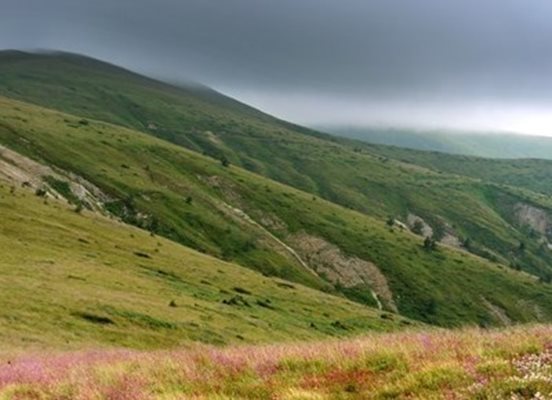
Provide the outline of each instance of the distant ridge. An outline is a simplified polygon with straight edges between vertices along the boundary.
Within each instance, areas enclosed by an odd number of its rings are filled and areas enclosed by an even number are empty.
[[[438,151],[453,154],[468,155],[492,158],[507,158],[512,159],[529,158],[552,159],[552,137],[509,133],[494,133],[459,131],[385,128],[325,126],[318,129],[340,136],[364,141],[368,143],[388,145],[426,151]]]

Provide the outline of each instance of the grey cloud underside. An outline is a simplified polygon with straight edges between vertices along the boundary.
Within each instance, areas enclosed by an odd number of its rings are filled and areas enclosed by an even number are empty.
[[[552,101],[552,2],[544,0],[286,0],[181,0],[0,0],[0,48],[52,48],[76,51],[112,61],[145,72],[172,79],[192,79],[259,102],[262,106],[299,119],[293,99],[334,99],[325,101],[326,108],[337,107],[339,103],[388,104],[395,102],[453,106],[473,102],[495,102],[548,106]],[[311,107],[305,107],[305,120],[314,119],[318,106],[314,101]],[[290,94],[288,107],[281,98]]]

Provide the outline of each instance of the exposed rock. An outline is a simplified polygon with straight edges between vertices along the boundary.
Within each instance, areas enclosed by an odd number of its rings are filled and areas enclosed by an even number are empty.
[[[535,231],[543,235],[552,235],[552,219],[546,211],[531,205],[523,203],[517,203],[514,208],[514,213],[517,220],[520,224],[529,226]]]
[[[263,213],[260,217],[260,221],[261,225],[262,225],[268,229],[278,232],[286,232],[287,230],[287,225],[279,218],[276,215]]]
[[[261,246],[269,248],[290,260],[295,262],[302,266],[307,271],[315,275],[316,275],[308,265],[294,249],[285,243],[252,218],[245,211],[222,202],[216,206],[226,215],[238,222],[247,225],[255,230],[258,242]]]
[[[439,241],[441,243],[445,245],[461,249],[463,248],[460,239],[452,233],[448,232],[445,232],[443,236]]]
[[[47,166],[38,163],[11,150],[1,145],[0,146],[0,177],[1,177],[10,182],[20,185],[24,185],[30,188],[39,188],[42,184],[42,177],[48,175],[54,175],[55,173],[52,169]]]
[[[355,257],[349,257],[342,252],[337,246],[321,238],[303,233],[299,233],[289,236],[288,241],[292,247],[296,248],[298,253],[317,274],[323,276],[332,283],[336,284],[338,283],[344,287],[349,288],[361,285],[369,286],[375,294],[376,301],[381,302],[387,308],[394,311],[398,311],[393,299],[392,293],[388,285],[386,278],[381,272],[376,265],[371,262]]]
[[[481,296],[481,299],[486,308],[487,308],[493,317],[504,326],[508,326],[512,324],[512,320],[508,317],[504,309],[494,304],[493,304],[487,299],[483,296]]]
[[[110,200],[108,196],[97,187],[90,182],[75,174],[45,165],[37,162],[1,145],[0,146],[0,178],[9,182],[26,187],[30,189],[47,188],[47,196],[58,198],[64,198],[62,194],[57,192],[47,184],[45,177],[51,177],[68,184],[73,195],[77,197],[81,202],[89,208],[98,211],[103,210],[102,204]]]
[[[235,205],[243,209],[243,203],[242,199],[240,195],[236,189],[234,183],[223,178],[223,177],[217,175],[207,176],[199,176],[199,179],[206,183],[211,187],[218,190],[228,203]]]
[[[421,224],[421,235],[425,237],[432,237],[433,235],[433,230],[430,225],[425,222],[422,218],[410,212],[407,216],[407,223],[410,229],[411,229],[417,224]]]
[[[393,224],[401,229],[409,230],[407,229],[409,229],[408,225],[401,221],[396,219],[394,219],[393,222]]]

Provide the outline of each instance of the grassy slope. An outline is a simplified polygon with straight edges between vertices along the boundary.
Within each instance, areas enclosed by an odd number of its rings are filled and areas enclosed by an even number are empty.
[[[368,330],[393,329],[400,326],[399,317],[394,320],[380,318],[380,313],[367,307],[296,284],[292,285],[207,256],[160,237],[153,237],[147,232],[86,211],[79,215],[63,202],[52,200],[45,201],[27,189],[17,188],[13,194],[8,186],[0,180],[0,277],[0,336],[4,349],[22,347],[27,348],[49,346],[71,348],[94,345],[145,348],[167,347],[197,341],[217,344],[243,341],[258,342],[307,339],[358,333]],[[222,302],[240,295],[248,304],[227,305]],[[339,320],[347,329],[331,325]],[[148,254],[150,259],[136,254]],[[177,307],[168,306],[173,300]]]
[[[0,132],[0,142],[32,157],[66,169],[87,178],[112,195],[127,200],[139,211],[155,216],[159,223],[156,230],[161,234],[207,252],[234,260],[268,274],[274,274],[330,291],[324,280],[308,273],[259,240],[258,232],[243,221],[230,218],[220,206],[224,202],[240,208],[259,221],[266,215],[279,220],[286,229],[266,228],[286,242],[294,232],[307,232],[337,245],[347,254],[374,262],[386,276],[400,312],[407,316],[447,326],[465,323],[495,324],[500,322],[484,303],[483,297],[493,304],[503,308],[508,316],[515,321],[527,321],[539,318],[548,319],[552,317],[552,287],[527,276],[464,253],[442,247],[439,251],[429,252],[422,249],[420,238],[409,233],[389,229],[383,222],[312,196],[235,167],[225,168],[218,162],[182,148],[137,132],[95,121],[80,126],[77,118],[7,99],[0,99],[0,119],[4,127]],[[219,184],[215,187],[207,183],[214,176]],[[191,205],[185,200],[189,195],[194,199]]]
[[[493,159],[456,155],[451,155],[438,152],[429,152],[412,150],[389,146],[371,146],[374,153],[381,154],[391,158],[418,165],[438,171],[467,176],[491,182],[524,188],[537,193],[552,195],[552,160],[532,159]]]
[[[550,347],[551,326],[534,326],[497,331],[468,330],[456,332],[412,332],[369,336],[352,340],[332,341],[294,345],[245,346],[216,349],[203,346],[189,349],[160,352],[138,352],[104,351],[15,356],[7,355],[0,358],[5,365],[0,372],[0,399],[36,398],[45,400],[65,398],[78,399],[180,399],[184,398],[213,399],[273,399],[286,400],[317,399],[322,400],[387,399],[548,399],[552,394],[552,351]]]
[[[513,211],[508,207],[520,198],[524,202],[527,196],[490,184],[457,176],[437,173],[358,150],[359,145],[338,140],[278,120],[204,88],[177,88],[148,79],[100,62],[72,55],[35,55],[3,52],[0,56],[0,94],[72,113],[76,115],[99,119],[137,129],[217,158],[226,157],[233,163],[300,189],[319,195],[328,200],[380,218],[392,215],[402,219],[410,212],[420,215],[438,230],[442,230],[445,223],[453,227],[458,237],[469,238],[479,254],[494,254],[505,262],[519,265],[526,270],[543,277],[551,275],[552,253],[542,250],[540,243],[506,218]],[[513,251],[522,241],[528,244],[525,254],[518,256]]]

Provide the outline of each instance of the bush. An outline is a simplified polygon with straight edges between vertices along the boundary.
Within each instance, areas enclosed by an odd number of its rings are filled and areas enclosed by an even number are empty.
[[[39,197],[45,197],[48,191],[43,188],[37,188],[35,192],[35,195]]]
[[[220,161],[222,166],[224,167],[228,167],[230,166],[230,162],[226,157],[222,157]]]
[[[421,235],[423,232],[424,225],[422,221],[418,220],[416,220],[413,225],[411,229],[413,233],[418,234],[416,235]]]
[[[429,236],[425,238],[424,241],[423,245],[424,249],[431,251],[436,250],[437,246],[437,242]]]

